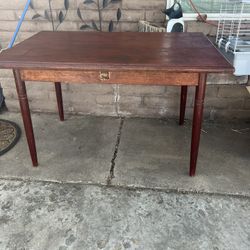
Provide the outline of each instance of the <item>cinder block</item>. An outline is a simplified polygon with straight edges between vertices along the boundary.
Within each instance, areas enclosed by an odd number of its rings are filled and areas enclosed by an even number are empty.
[[[30,21],[37,22],[47,20],[45,17],[45,10],[48,11],[50,17],[50,14],[51,16],[49,9],[45,8],[46,9],[41,9],[34,10],[36,11],[30,9],[26,14],[25,19],[25,21]],[[18,10],[16,11],[15,12],[15,17],[18,21],[19,20],[23,12],[23,10]],[[53,18],[54,20],[58,20],[58,12],[57,10],[53,10],[52,12]],[[37,14],[39,14],[42,16],[40,17],[35,19],[31,19]]]
[[[81,103],[73,102],[75,103],[69,103],[69,105],[65,105],[65,111],[71,113],[83,114],[98,115],[105,115],[116,116],[116,112],[114,106],[115,105],[101,105],[89,103],[85,103],[84,105]]]
[[[52,28],[50,27],[52,27],[50,22],[43,20],[45,21],[39,20],[41,21],[37,21],[33,20],[34,21],[24,21],[21,27],[20,31],[22,32],[26,31],[24,32],[37,32],[45,30],[52,30]]]
[[[79,105],[86,106],[90,105],[91,106],[95,106],[97,105],[95,95],[94,95],[90,93],[73,93],[69,92],[64,94],[68,96],[67,97],[69,103]]]
[[[167,86],[165,96],[170,97],[174,97],[179,99],[180,97],[181,91],[181,87],[171,86]],[[218,85],[207,85],[206,92],[206,98],[209,97],[217,97],[218,93],[219,87]],[[194,99],[195,95],[195,90],[197,89],[193,86],[188,86],[188,99]]]
[[[68,84],[69,92],[75,93],[84,94],[88,93],[101,95],[102,94],[113,94],[113,85],[109,84],[82,84],[78,83],[80,84]]]
[[[87,10],[83,9],[82,11],[81,9],[82,13],[83,20],[87,22],[87,21],[94,20],[99,20],[99,15],[97,10]],[[82,22],[80,18],[79,18],[77,14],[77,10],[69,10],[67,16],[66,20],[70,22],[70,21],[72,22],[73,21]]]
[[[144,99],[144,104],[149,107],[155,107],[153,106],[164,107],[177,107],[180,101],[175,98],[168,98],[161,96],[145,96]]]
[[[138,22],[121,22],[120,24],[121,28],[120,28],[122,32],[137,32],[138,30]]]
[[[12,78],[14,81],[13,72],[11,69],[0,69],[0,81],[4,79],[2,78]]]
[[[54,84],[49,82],[38,82],[26,81],[26,88],[28,92],[36,91],[40,92],[41,96],[43,94],[43,90],[50,91],[54,91]],[[63,84],[62,87],[63,89]]]
[[[84,1],[80,0],[76,0],[76,8],[80,8],[83,12],[86,10],[97,10],[97,5],[93,3],[91,4],[84,4]]]
[[[218,98],[208,97],[210,98],[205,98],[205,107],[207,107],[217,109],[242,109],[244,104],[244,99],[238,98]]]
[[[52,101],[48,99],[47,100],[42,102],[41,100],[34,99],[30,99],[32,100],[29,100],[29,104],[31,111],[36,112],[51,112],[56,113],[57,111],[57,103]]]
[[[91,113],[95,115],[106,116],[115,116],[119,115],[117,113],[114,105],[97,105],[93,113]]]
[[[161,22],[162,24],[164,23],[166,19],[166,15],[162,13],[162,11],[158,9],[151,9],[153,10],[148,10],[144,13],[146,13],[145,17],[146,15],[146,20],[150,22]]]
[[[2,88],[7,89],[5,88],[15,89],[15,84],[14,79],[11,75],[10,73],[10,76],[9,76],[5,78],[0,78],[0,83],[2,87]]]
[[[95,4],[83,4],[84,1],[80,0],[76,0],[76,6],[77,6],[84,10],[89,9],[97,9],[97,5]],[[116,2],[114,1],[109,4],[109,5],[105,7],[105,11],[107,9],[113,9],[122,8],[122,3],[120,2]],[[103,7],[102,3],[104,2],[101,0],[100,3],[101,8]]]
[[[0,8],[0,19],[3,21],[11,21],[16,20],[15,12],[12,10],[1,10]]]
[[[127,96],[121,95],[119,98],[119,105],[122,105],[123,107],[127,106],[131,106],[135,108],[136,107],[140,106],[142,103],[142,97],[138,96]]]
[[[122,14],[121,19],[122,22],[138,22],[139,20],[143,20],[145,18],[145,14],[143,10],[122,10]]]
[[[78,26],[76,22],[67,21],[67,20],[65,21],[61,24],[59,25],[58,21],[56,24],[56,28],[57,27],[59,28],[56,30],[61,31],[76,31],[78,30]]]
[[[104,21],[108,21],[112,20],[115,21],[117,20],[116,13],[117,15],[117,10],[115,9],[106,9],[105,11],[105,8],[102,12],[102,20]]]
[[[207,85],[206,92],[206,98],[211,97],[217,97],[219,89],[219,86],[217,85]]]
[[[17,100],[18,98],[17,99],[17,94],[16,89],[12,88],[3,88],[3,92],[6,99],[7,100]]]
[[[207,83],[208,84],[242,84],[246,84],[248,79],[248,77],[246,76],[235,76],[232,74],[208,74]]]
[[[39,101],[48,103],[47,102],[49,99],[49,93],[51,90],[50,85],[46,84],[42,84],[43,88],[42,91],[40,87],[38,84],[32,84],[32,87],[26,84],[27,88],[27,94],[28,98],[30,101],[35,100],[41,100]]]
[[[137,107],[136,109],[131,106],[125,105],[120,104],[119,107],[119,115],[123,116],[134,117],[161,117],[161,115],[159,115],[159,110],[156,110],[152,108],[146,107]],[[165,109],[164,111],[161,112],[165,112]]]
[[[113,95],[98,95],[95,97],[96,99],[97,104],[104,105],[108,104],[110,105],[114,104],[115,100],[115,96]]]
[[[36,32],[21,32],[18,37],[18,42],[24,41],[25,40],[35,35],[36,34],[38,33]]]
[[[14,31],[16,28],[17,22],[15,21],[10,21],[6,22],[6,21],[0,19],[0,31],[3,32],[1,31],[7,32]]]
[[[103,21],[102,24],[102,29],[104,32],[108,32],[109,31],[109,27],[110,21]],[[121,23],[114,22],[114,30],[112,31],[116,32],[120,32],[121,30]],[[97,21],[96,23],[99,28],[99,24]]]
[[[165,94],[166,96],[170,96],[170,97],[172,96],[176,96],[174,97],[180,96],[181,91],[181,87],[177,86],[166,86],[165,90]]]
[[[242,98],[250,96],[245,86],[237,85],[224,85],[219,87],[218,96],[218,97],[235,98]]]
[[[33,0],[33,4],[35,9],[40,9],[44,10],[45,9],[49,9],[49,1],[43,0]],[[64,1],[60,0],[52,0],[51,3],[52,9],[64,10]],[[70,0],[69,3],[69,9],[76,9],[76,1],[74,0]]]
[[[145,1],[139,0],[123,0],[122,3],[122,8],[125,9],[158,9],[160,11],[162,9],[164,9],[166,4],[165,1],[159,0],[153,0],[155,1],[149,0],[143,0]]]
[[[166,91],[164,95],[165,98],[173,98],[179,101],[180,99],[181,91],[181,87],[179,86],[167,86],[166,89]],[[187,101],[188,105],[192,106],[193,101],[195,96],[195,87],[191,86],[189,86],[188,89]]]
[[[12,1],[1,0],[0,3],[0,9],[6,10],[10,10],[23,9],[27,1],[28,0],[10,0]],[[38,1],[41,2],[45,2],[43,1]]]
[[[13,112],[20,112],[19,101],[16,99],[6,99],[5,101],[8,111]]]
[[[120,94],[123,95],[135,95],[137,96],[151,94],[163,94],[165,91],[165,87],[163,86],[155,86],[137,85],[120,85],[119,88]]]
[[[180,102],[180,98],[176,98],[175,96],[145,96],[144,99],[144,104],[147,106],[151,107],[151,106],[171,108],[179,108]],[[192,107],[193,105],[193,98],[188,97],[186,106],[188,107]]]
[[[20,32],[21,33],[26,32],[35,33],[46,30],[51,31],[53,30],[52,25],[52,23],[46,20],[42,19],[38,20],[37,18],[36,20],[28,21],[24,21],[21,27]],[[61,24],[58,30],[68,30],[70,31],[77,30],[77,26],[78,27],[76,22],[69,22],[65,20],[65,22]],[[59,23],[57,20],[55,23],[55,27],[57,27]],[[15,29],[15,25],[12,24],[11,29]]]

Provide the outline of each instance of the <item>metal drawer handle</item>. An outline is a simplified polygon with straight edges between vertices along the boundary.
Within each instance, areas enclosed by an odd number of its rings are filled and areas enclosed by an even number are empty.
[[[99,77],[101,81],[105,81],[110,79],[110,72],[104,71],[99,73]]]

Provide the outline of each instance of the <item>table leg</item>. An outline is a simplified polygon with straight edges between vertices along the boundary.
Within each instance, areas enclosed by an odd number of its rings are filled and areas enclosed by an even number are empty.
[[[196,88],[195,98],[194,111],[193,119],[192,138],[191,146],[190,165],[190,176],[195,176],[197,160],[199,147],[200,139],[201,128],[203,116],[203,110],[205,94],[206,86],[206,77],[207,77],[205,73],[201,73],[199,79],[199,84]]]
[[[34,136],[32,123],[29,106],[26,90],[25,82],[23,81],[22,81],[19,70],[13,70],[16,86],[18,96],[24,125],[25,131],[30,153],[32,161],[34,167],[38,166],[37,154],[36,149],[35,140]]]
[[[55,82],[55,88],[57,101],[59,116],[61,121],[64,121],[64,116],[63,103],[62,96],[61,83],[59,82]]]
[[[186,107],[187,93],[188,87],[186,86],[181,86],[181,91],[180,106],[180,110],[179,125],[183,125],[184,124],[185,114]]]

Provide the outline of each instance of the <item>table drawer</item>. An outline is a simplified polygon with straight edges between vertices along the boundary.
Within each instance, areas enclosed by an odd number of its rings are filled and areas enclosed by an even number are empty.
[[[154,85],[198,85],[199,73],[184,73],[161,71],[108,71],[104,70],[96,71],[81,71],[59,70],[20,70],[22,80],[27,81],[34,81],[57,82],[87,83],[119,84],[131,84]]]

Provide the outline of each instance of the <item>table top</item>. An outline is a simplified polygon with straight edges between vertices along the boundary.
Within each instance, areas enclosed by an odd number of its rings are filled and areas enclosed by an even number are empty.
[[[31,69],[50,69],[85,70],[117,70],[121,71],[130,70],[161,70],[175,72],[233,72],[233,68],[230,64],[213,45],[203,33],[150,33],[128,32],[100,33],[102,32],[55,32],[43,31],[9,49],[4,51],[0,55],[0,68]]]

